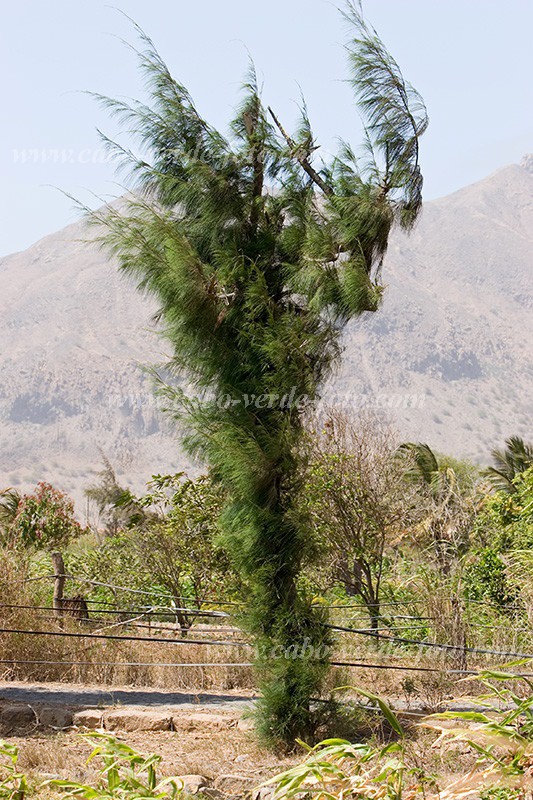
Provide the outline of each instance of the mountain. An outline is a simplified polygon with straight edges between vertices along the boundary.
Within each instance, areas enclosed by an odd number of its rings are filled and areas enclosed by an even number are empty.
[[[419,224],[410,236],[395,232],[382,271],[387,288],[382,309],[351,322],[344,335],[344,359],[325,391],[326,399],[354,409],[369,405],[394,418],[403,439],[426,441],[437,450],[487,463],[491,449],[513,433],[530,439],[533,337],[531,288],[533,219],[533,156],[526,157],[521,165],[510,165],[479,182],[425,205]],[[0,259],[0,486],[29,487],[44,479],[71,493],[78,501],[100,467],[103,453],[112,462],[120,479],[139,491],[151,474],[192,467],[180,453],[175,432],[160,413],[143,366],[164,361],[164,346],[153,327],[154,301],[139,294],[93,241],[81,221],[43,239],[27,250]]]
[[[405,438],[427,442],[437,450],[487,463],[492,449],[513,433],[531,439],[533,372],[532,278],[533,266],[533,156],[527,156],[520,165],[511,165],[477,183],[425,205],[420,222],[411,235],[394,234],[384,267],[384,280],[388,285],[381,311],[353,323],[346,334],[344,360],[331,390],[331,396],[341,401],[343,393],[357,392],[377,399],[385,409],[389,405]],[[414,404],[411,408],[401,408],[411,397]]]

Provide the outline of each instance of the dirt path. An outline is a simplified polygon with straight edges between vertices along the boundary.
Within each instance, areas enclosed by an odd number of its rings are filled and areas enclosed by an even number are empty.
[[[71,707],[89,708],[111,706],[176,707],[193,710],[232,711],[238,712],[246,709],[253,701],[253,695],[234,692],[216,693],[173,691],[161,689],[121,687],[107,687],[54,683],[39,684],[20,682],[2,682],[0,686],[0,700],[17,703],[56,705]]]

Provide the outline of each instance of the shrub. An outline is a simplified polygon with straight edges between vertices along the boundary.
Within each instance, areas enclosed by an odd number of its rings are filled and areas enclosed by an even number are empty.
[[[503,607],[514,600],[512,589],[509,585],[506,575],[506,566],[497,552],[491,548],[485,548],[478,555],[475,561],[466,567],[464,577],[465,588],[467,597],[476,600],[487,599],[499,606]]]
[[[82,533],[82,527],[75,518],[73,501],[66,495],[47,483],[41,481],[31,495],[24,495],[19,503],[17,512],[8,530],[9,543],[14,546],[49,550],[64,547],[74,538]]]

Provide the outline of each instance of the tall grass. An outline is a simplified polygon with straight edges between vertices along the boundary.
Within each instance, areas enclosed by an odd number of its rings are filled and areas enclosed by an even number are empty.
[[[249,663],[251,650],[246,647],[197,645],[169,637],[169,643],[141,641],[93,640],[84,637],[42,636],[19,633],[0,633],[0,679],[39,682],[51,681],[111,685],[151,686],[161,688],[219,689],[224,690],[253,688],[254,684],[252,669],[248,667],[215,666],[221,664]],[[50,612],[29,608],[13,608],[9,606],[36,606],[49,604],[47,593],[41,582],[28,580],[29,565],[17,554],[5,550],[0,556],[0,628],[24,630],[42,630],[89,635],[98,632],[129,636],[147,636],[149,630],[114,626],[115,620],[109,618],[88,623],[67,617],[57,621]],[[200,664],[206,661],[216,665],[207,667],[166,667],[157,664]],[[194,638],[220,638],[219,633],[203,631]],[[232,634],[225,631],[224,638],[231,640]],[[24,662],[58,662],[36,664]],[[143,666],[130,666],[140,662]],[[68,662],[85,662],[74,665]]]

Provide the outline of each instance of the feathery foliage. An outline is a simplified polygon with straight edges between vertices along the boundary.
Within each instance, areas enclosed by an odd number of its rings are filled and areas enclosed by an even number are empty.
[[[491,451],[495,466],[486,468],[485,474],[496,491],[503,491],[509,493],[513,493],[517,491],[514,479],[533,465],[533,445],[527,444],[519,436],[513,436],[506,440],[506,446],[504,450],[495,449]]]
[[[173,78],[149,38],[136,26],[142,47],[137,53],[151,99],[150,105],[98,98],[133,137],[142,155],[106,140],[122,167],[130,171],[132,192],[119,207],[110,207],[92,217],[104,226],[103,243],[142,290],[156,297],[163,331],[173,350],[166,374],[187,376],[188,392],[167,383],[162,389],[170,410],[181,422],[186,450],[208,462],[230,497],[221,515],[222,538],[250,591],[246,624],[256,638],[262,693],[259,711],[262,732],[269,738],[290,741],[311,731],[311,703],[326,672],[328,635],[310,601],[299,588],[298,577],[311,552],[305,521],[295,507],[297,451],[302,432],[302,403],[312,403],[339,353],[339,334],[346,320],[378,308],[383,289],[378,279],[392,224],[410,229],[420,208],[421,175],[418,160],[418,140],[428,122],[421,98],[402,78],[399,68],[353,6],[346,11],[353,33],[347,46],[354,94],[367,123],[367,154],[360,163],[345,143],[330,163],[318,163],[314,157],[317,148],[305,106],[296,133],[289,136],[273,110],[264,106],[254,70],[250,68],[240,105],[225,137],[199,114],[187,89]],[[299,659],[287,655],[288,649],[305,643]]]

